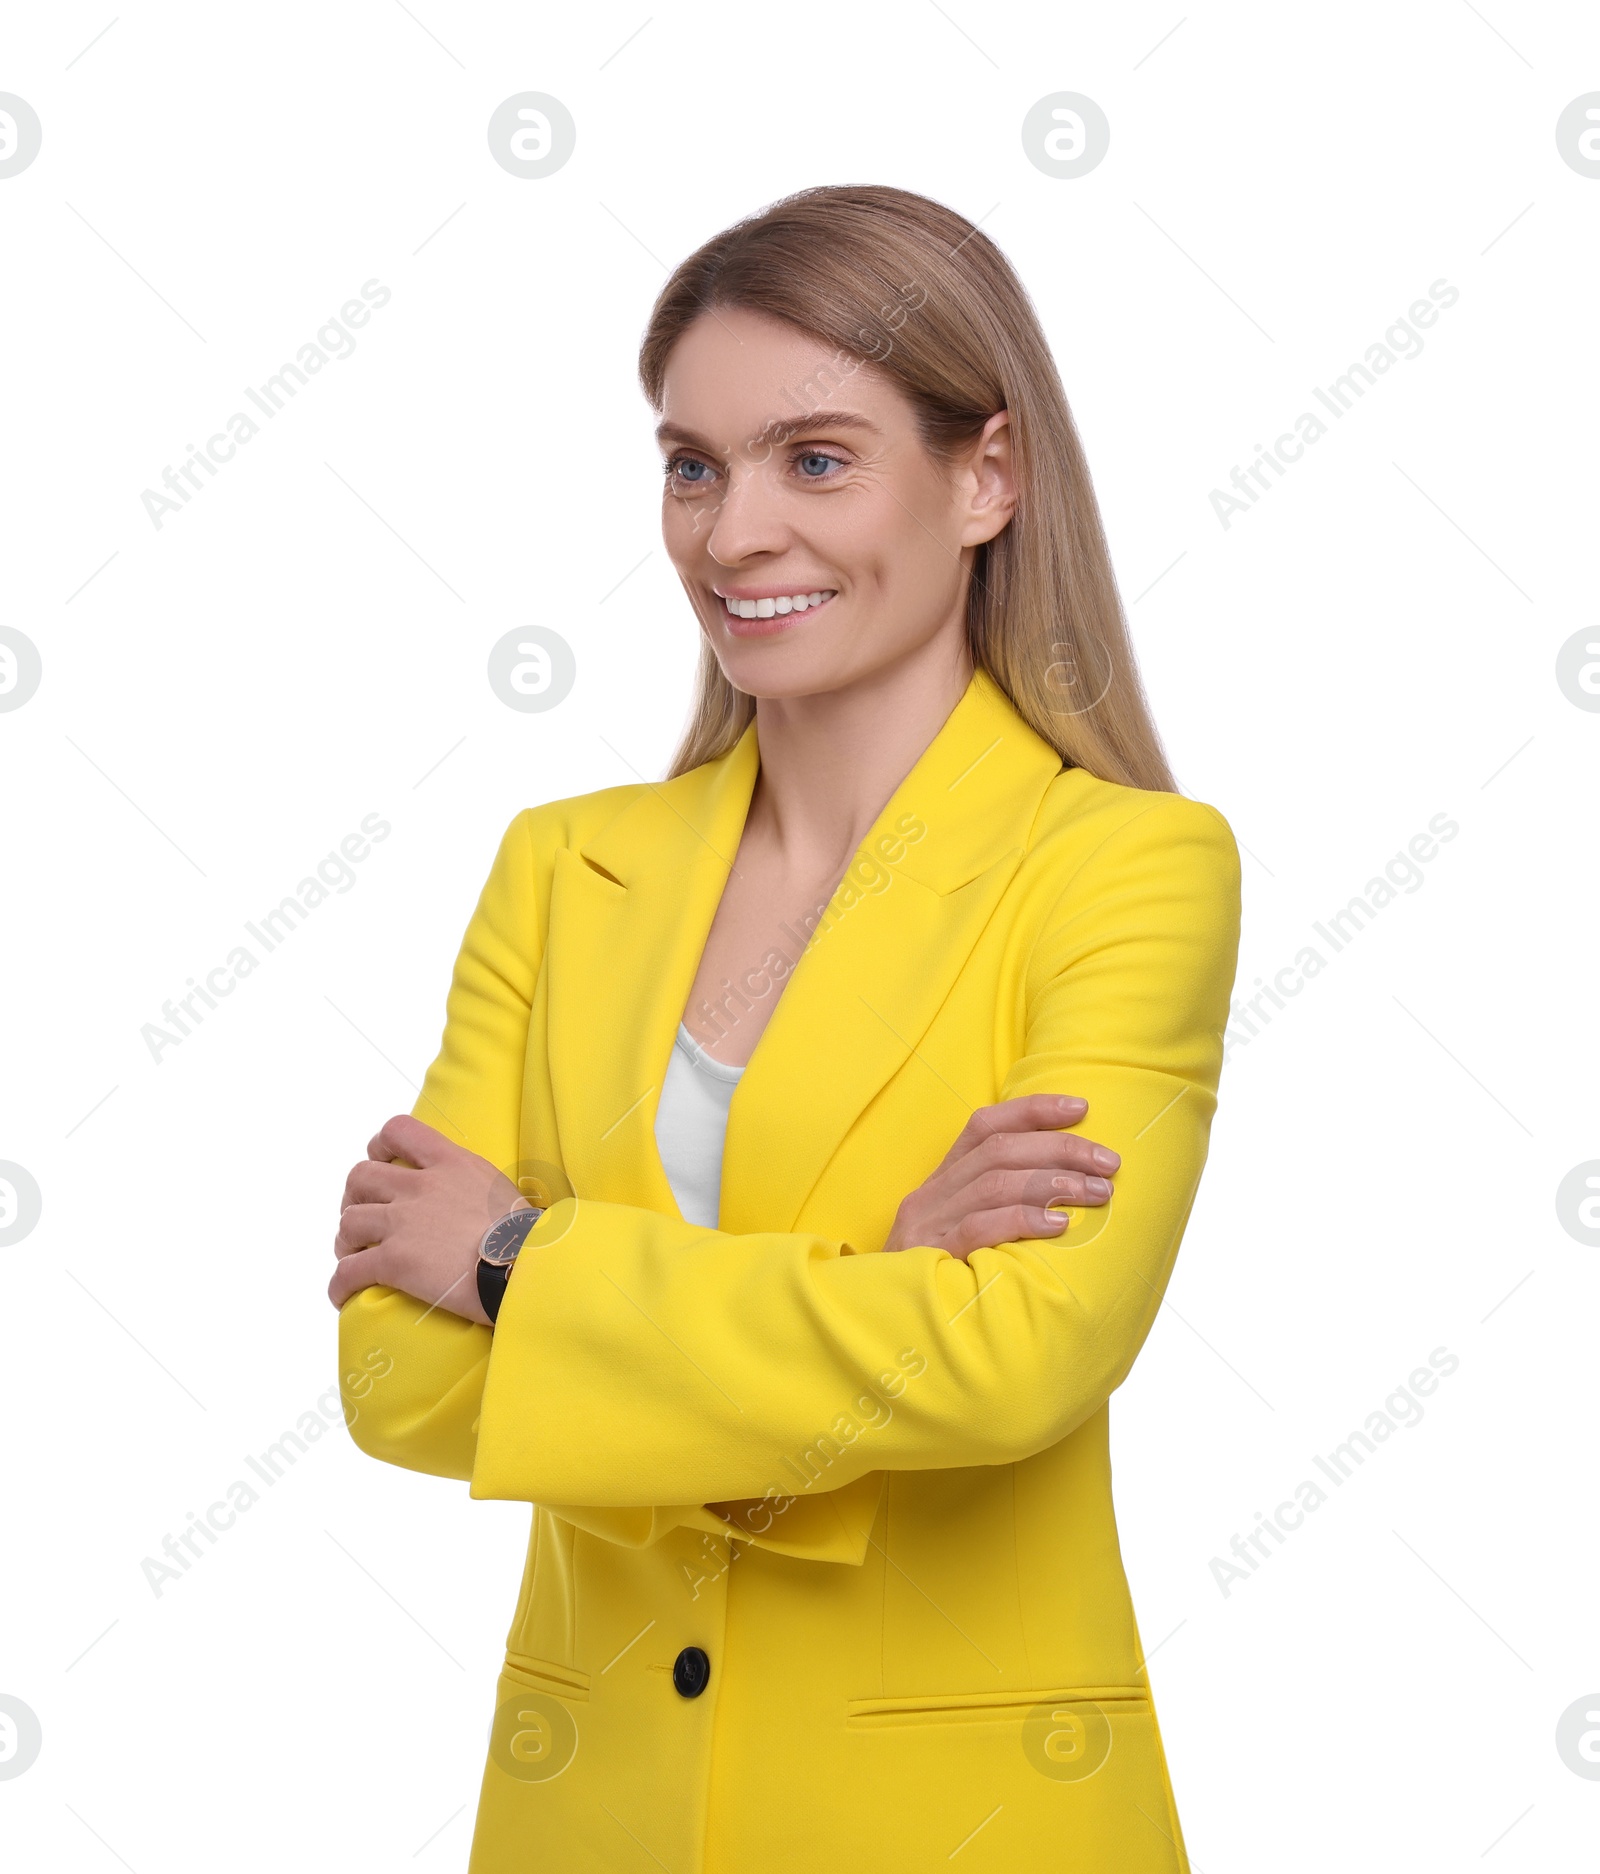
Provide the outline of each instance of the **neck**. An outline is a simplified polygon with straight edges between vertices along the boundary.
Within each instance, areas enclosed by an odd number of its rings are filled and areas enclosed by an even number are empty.
[[[747,821],[801,869],[837,876],[965,692],[973,671],[964,636],[944,632],[888,668],[834,691],[797,698],[757,698],[756,723],[761,764]]]

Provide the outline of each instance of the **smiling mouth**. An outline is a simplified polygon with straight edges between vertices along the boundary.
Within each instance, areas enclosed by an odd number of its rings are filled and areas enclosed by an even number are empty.
[[[740,598],[718,594],[728,620],[765,620],[814,610],[835,596],[836,589],[825,589],[815,591],[755,598]]]

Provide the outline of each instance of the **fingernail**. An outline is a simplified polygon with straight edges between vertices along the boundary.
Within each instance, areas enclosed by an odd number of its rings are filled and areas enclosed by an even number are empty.
[[[1059,1099],[1058,1104],[1063,1111],[1087,1111],[1087,1100],[1077,1096],[1064,1096]]]
[[[1120,1163],[1120,1155],[1108,1148],[1096,1147],[1094,1153],[1095,1161],[1106,1169],[1115,1169]]]
[[[1096,1176],[1091,1176],[1085,1179],[1085,1187],[1089,1194],[1099,1198],[1106,1199],[1112,1195],[1112,1186],[1105,1180]]]

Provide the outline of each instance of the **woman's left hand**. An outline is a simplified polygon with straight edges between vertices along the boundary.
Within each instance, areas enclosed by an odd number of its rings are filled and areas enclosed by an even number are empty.
[[[490,1223],[526,1200],[515,1183],[488,1161],[454,1144],[439,1131],[406,1114],[390,1118],[369,1143],[367,1159],[352,1167],[346,1183],[334,1247],[338,1262],[327,1291],[336,1309],[359,1290],[381,1283],[484,1326],[490,1325],[477,1293],[476,1273],[479,1244]]]

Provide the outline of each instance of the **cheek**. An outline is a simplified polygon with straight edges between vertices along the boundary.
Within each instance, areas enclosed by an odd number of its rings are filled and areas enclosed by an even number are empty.
[[[912,610],[943,604],[960,577],[960,548],[950,537],[945,510],[926,501],[915,503],[905,498],[886,498],[873,514],[871,527],[862,543],[862,558],[874,568],[878,587]]]
[[[936,584],[959,556],[958,533],[954,524],[950,495],[946,486],[920,475],[889,478],[869,491],[871,538],[884,560],[892,565],[897,575]]]
[[[703,552],[705,540],[715,522],[714,497],[708,496],[693,501],[664,495],[662,507],[662,540],[669,557],[682,569],[698,561]]]
[[[930,555],[943,558],[937,526],[930,535],[922,508],[907,500],[906,491],[886,481],[867,480],[833,496],[796,505],[813,512],[796,514],[797,532],[823,556],[858,585],[879,590],[902,589],[922,575],[922,562]]]

